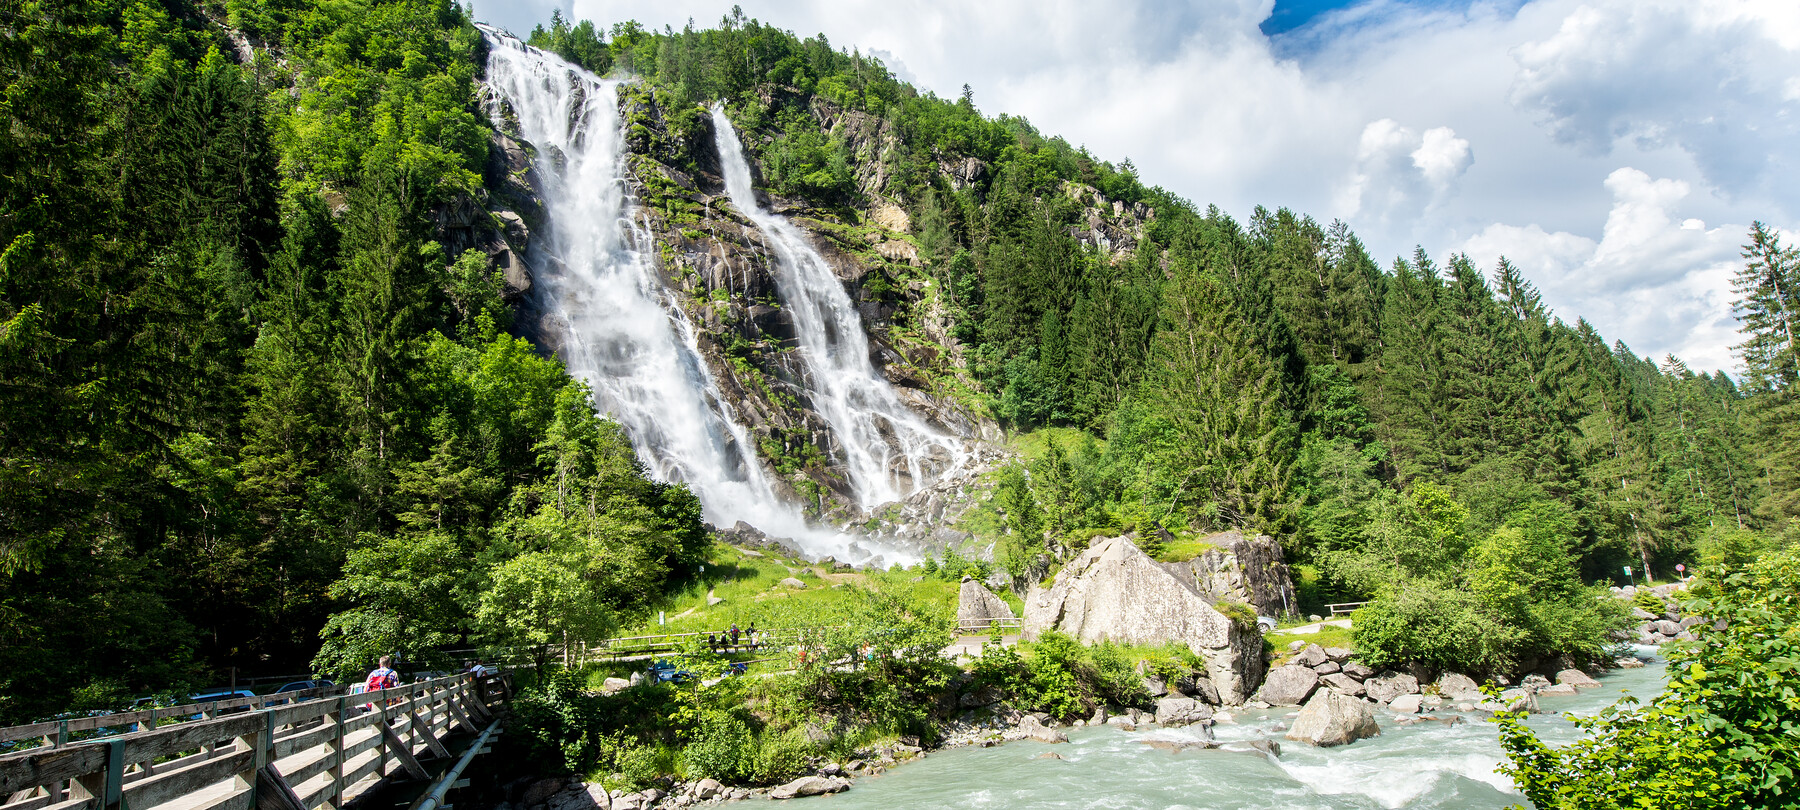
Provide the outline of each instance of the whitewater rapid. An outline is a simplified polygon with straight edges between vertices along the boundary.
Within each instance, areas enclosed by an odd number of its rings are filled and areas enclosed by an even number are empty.
[[[1195,750],[1173,753],[1146,745],[1147,741],[1198,742],[1201,735],[1183,728],[1126,732],[1112,727],[1069,729],[1070,745],[1051,745],[1022,741],[991,748],[960,748],[933,754],[922,761],[898,766],[882,776],[860,779],[850,791],[831,798],[833,810],[904,807],[917,810],[1095,808],[1180,808],[1286,810],[1495,810],[1525,803],[1508,778],[1494,770],[1503,759],[1496,728],[1479,713],[1465,715],[1462,723],[1423,722],[1402,726],[1386,710],[1377,710],[1382,735],[1335,748],[1317,748],[1283,739],[1277,725],[1292,725],[1295,709],[1238,712],[1235,721],[1212,728],[1220,743],[1272,738],[1282,745],[1280,758],[1229,750]],[[1650,661],[1646,668],[1618,670],[1600,677],[1601,687],[1576,696],[1539,698],[1543,709],[1557,714],[1534,715],[1527,721],[1546,742],[1561,745],[1578,739],[1580,732],[1559,713],[1591,715],[1628,693],[1647,701],[1667,682],[1662,660],[1654,658],[1654,648],[1639,648],[1638,655]],[[1050,751],[1062,759],[1043,758]]]

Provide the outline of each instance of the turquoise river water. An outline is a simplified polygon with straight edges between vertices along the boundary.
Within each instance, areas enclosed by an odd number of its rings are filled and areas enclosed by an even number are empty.
[[[1275,762],[1262,755],[1222,750],[1189,750],[1171,753],[1146,742],[1194,740],[1196,735],[1178,728],[1124,732],[1111,727],[1068,729],[1070,744],[1047,745],[1022,741],[991,748],[960,748],[940,752],[877,777],[860,779],[848,793],[808,801],[822,808],[1174,808],[1506,808],[1524,800],[1494,768],[1503,759],[1495,727],[1476,714],[1453,726],[1431,721],[1401,727],[1388,712],[1378,710],[1381,736],[1326,750],[1283,740],[1271,727],[1292,722],[1293,709],[1241,712],[1234,722],[1213,727],[1220,742],[1273,738],[1282,742],[1282,756]],[[1602,687],[1571,697],[1541,699],[1541,708],[1556,714],[1535,715],[1530,722],[1547,741],[1561,744],[1576,739],[1578,732],[1560,713],[1591,714],[1629,693],[1644,701],[1662,690],[1665,666],[1650,647],[1636,650],[1650,664],[1643,668],[1618,670],[1600,678]],[[1039,758],[1048,751],[1063,759]]]

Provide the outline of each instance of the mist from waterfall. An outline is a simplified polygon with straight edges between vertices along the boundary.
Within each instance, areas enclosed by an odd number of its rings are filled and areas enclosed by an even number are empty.
[[[902,498],[908,492],[965,463],[967,456],[959,441],[940,432],[909,410],[871,363],[869,345],[861,319],[837,275],[797,226],[759,205],[742,144],[721,103],[713,105],[712,118],[728,194],[734,206],[757,226],[776,257],[776,288],[792,318],[808,376],[806,382],[813,408],[832,428],[859,505],[865,510]]]
[[[623,124],[618,106],[618,85],[484,25],[483,31],[491,43],[486,84],[512,108],[522,138],[534,147],[548,223],[531,248],[535,298],[544,316],[541,328],[571,373],[590,384],[598,408],[623,425],[639,456],[658,480],[686,483],[700,499],[707,521],[727,528],[742,520],[772,536],[791,537],[808,553],[846,555],[849,537],[810,527],[798,507],[778,497],[748,433],[738,421],[697,347],[695,329],[656,273],[653,238],[643,222],[632,219],[637,207],[626,186]],[[506,112],[496,103],[489,112],[499,124]]]

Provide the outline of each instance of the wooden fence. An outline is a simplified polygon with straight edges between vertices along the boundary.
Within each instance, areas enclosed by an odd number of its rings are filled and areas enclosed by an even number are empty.
[[[145,712],[62,721],[78,730],[136,722],[145,724],[143,730],[86,741],[48,745],[0,757],[0,810],[277,810],[340,808],[398,769],[419,780],[430,777],[420,759],[450,757],[444,739],[459,730],[477,734],[492,725],[495,705],[511,697],[509,676],[459,674],[366,694],[326,696],[263,708],[277,695],[216,702],[214,713],[240,708],[238,713],[149,728],[155,717],[133,718]],[[190,707],[154,710],[164,716]]]
[[[1000,617],[959,621],[956,631],[957,635],[983,635],[997,632],[1001,634],[1016,633],[1022,631],[1022,619]]]

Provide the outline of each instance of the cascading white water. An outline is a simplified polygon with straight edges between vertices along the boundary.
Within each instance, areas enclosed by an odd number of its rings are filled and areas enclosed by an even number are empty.
[[[745,429],[738,423],[697,348],[694,329],[655,273],[648,230],[632,221],[633,202],[626,189],[622,122],[618,107],[617,82],[603,79],[484,25],[491,47],[487,70],[487,85],[511,105],[522,137],[537,149],[536,164],[548,220],[547,233],[533,245],[534,284],[548,332],[568,370],[591,385],[598,407],[624,426],[640,457],[659,480],[685,482],[700,499],[707,520],[727,527],[742,520],[774,536],[789,536],[811,553],[847,555],[849,537],[809,527],[799,509],[777,497]]]
[[[807,381],[813,407],[825,419],[837,437],[859,505],[866,510],[902,498],[908,491],[966,462],[966,454],[960,443],[927,425],[899,400],[890,384],[873,367],[862,321],[838,277],[798,228],[784,218],[760,207],[742,145],[721,104],[714,104],[712,118],[728,194],[733,204],[758,227],[777,258],[777,290],[791,315],[809,377]]]

